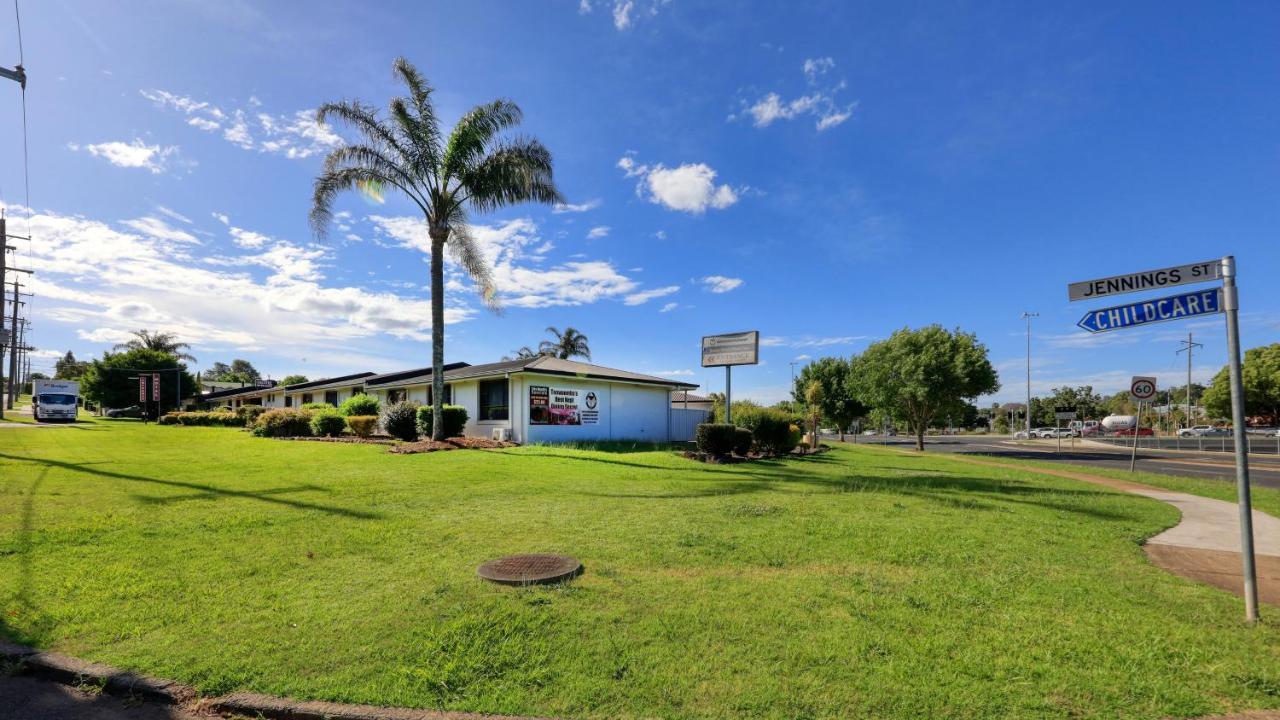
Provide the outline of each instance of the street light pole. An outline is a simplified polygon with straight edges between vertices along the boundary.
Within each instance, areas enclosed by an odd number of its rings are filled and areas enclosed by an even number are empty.
[[[1026,321],[1026,425],[1027,439],[1030,439],[1031,426],[1032,422],[1031,413],[1031,320],[1039,316],[1038,313],[1032,313],[1024,311],[1021,317]]]

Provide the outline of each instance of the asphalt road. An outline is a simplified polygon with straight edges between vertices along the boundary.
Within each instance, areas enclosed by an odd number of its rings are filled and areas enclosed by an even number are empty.
[[[1073,450],[1070,439],[1062,438],[1062,452],[1057,452],[1058,440],[1013,441],[1006,436],[974,436],[929,437],[925,439],[927,451],[933,451],[1069,463],[1082,466],[1128,470],[1131,448],[1079,441]],[[1159,450],[1140,446],[1136,466],[1138,470],[1162,474],[1218,480],[1235,483],[1234,453],[1218,450]],[[1280,457],[1273,453],[1267,454],[1255,452],[1249,454],[1251,483],[1256,486],[1280,489]],[[900,436],[887,438],[859,436],[856,443],[914,448],[914,438]],[[827,436],[826,441],[838,440],[835,436]],[[845,442],[853,442],[853,436],[848,435]]]

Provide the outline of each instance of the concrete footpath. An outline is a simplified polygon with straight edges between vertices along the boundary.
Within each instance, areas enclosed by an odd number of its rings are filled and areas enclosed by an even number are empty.
[[[1037,467],[1025,469],[1031,472],[1087,482],[1165,502],[1178,508],[1183,517],[1177,525],[1147,540],[1143,549],[1154,564],[1176,574],[1215,586],[1239,596],[1243,595],[1243,578],[1238,504],[1077,471]],[[1280,519],[1255,509],[1252,513],[1259,601],[1280,606]],[[983,466],[1011,468],[1011,464],[952,455],[957,461]]]

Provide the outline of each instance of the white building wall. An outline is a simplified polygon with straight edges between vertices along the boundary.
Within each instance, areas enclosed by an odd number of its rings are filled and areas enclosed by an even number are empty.
[[[527,442],[563,442],[605,440],[628,440],[646,442],[666,442],[669,437],[669,387],[525,374],[520,394],[512,398]],[[551,414],[575,416],[577,424],[538,423],[532,415],[531,397],[535,388],[548,388]],[[595,408],[591,407],[593,394]]]

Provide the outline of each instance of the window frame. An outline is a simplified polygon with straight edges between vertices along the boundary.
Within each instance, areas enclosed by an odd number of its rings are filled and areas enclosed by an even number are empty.
[[[478,418],[479,422],[510,422],[510,378],[495,378],[486,380],[480,380],[477,389],[478,402],[477,406]],[[500,384],[503,389],[503,404],[491,404],[486,389]],[[494,411],[501,410],[501,417],[494,417]]]

